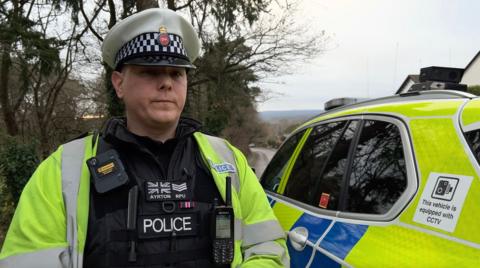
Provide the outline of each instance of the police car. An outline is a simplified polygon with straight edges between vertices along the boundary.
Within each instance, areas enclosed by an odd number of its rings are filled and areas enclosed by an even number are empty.
[[[446,90],[426,90],[367,101],[330,110],[302,125],[287,138],[270,162],[261,178],[261,182],[267,193],[271,205],[282,226],[288,235],[288,244],[292,267],[480,267],[480,98],[468,93]]]

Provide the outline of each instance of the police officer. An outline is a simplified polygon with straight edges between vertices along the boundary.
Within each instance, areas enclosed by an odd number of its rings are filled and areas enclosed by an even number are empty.
[[[180,116],[185,104],[187,91],[187,70],[195,68],[192,63],[199,53],[200,42],[191,24],[175,12],[165,9],[149,9],[128,17],[113,27],[105,38],[102,48],[104,61],[115,70],[110,78],[118,96],[126,105],[126,118],[111,118],[99,135],[92,134],[63,145],[40,165],[24,189],[0,255],[0,267],[212,267],[216,266],[273,267],[289,265],[284,235],[255,176],[241,152],[222,139],[200,133],[200,123]]]

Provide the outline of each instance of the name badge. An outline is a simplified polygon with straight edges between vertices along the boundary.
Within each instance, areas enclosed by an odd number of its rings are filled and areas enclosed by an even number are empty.
[[[145,185],[146,201],[176,201],[191,200],[191,189],[189,181],[146,181]]]
[[[197,235],[198,227],[198,214],[179,214],[175,215],[167,214],[165,215],[158,215],[140,216],[138,224],[139,238],[149,238],[170,237],[174,231],[177,236],[193,236]]]

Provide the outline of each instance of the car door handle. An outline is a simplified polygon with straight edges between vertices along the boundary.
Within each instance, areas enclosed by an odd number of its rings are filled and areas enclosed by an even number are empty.
[[[288,236],[291,244],[294,249],[298,251],[303,251],[303,250],[309,241],[308,240],[308,230],[304,227],[296,227],[288,233]]]

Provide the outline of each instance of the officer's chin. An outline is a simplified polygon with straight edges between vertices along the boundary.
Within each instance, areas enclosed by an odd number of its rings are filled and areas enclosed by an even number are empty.
[[[151,121],[152,121],[157,125],[161,126],[164,125],[166,126],[176,124],[178,123],[181,114],[175,111],[167,111],[163,110],[161,111],[156,111],[151,117]]]

